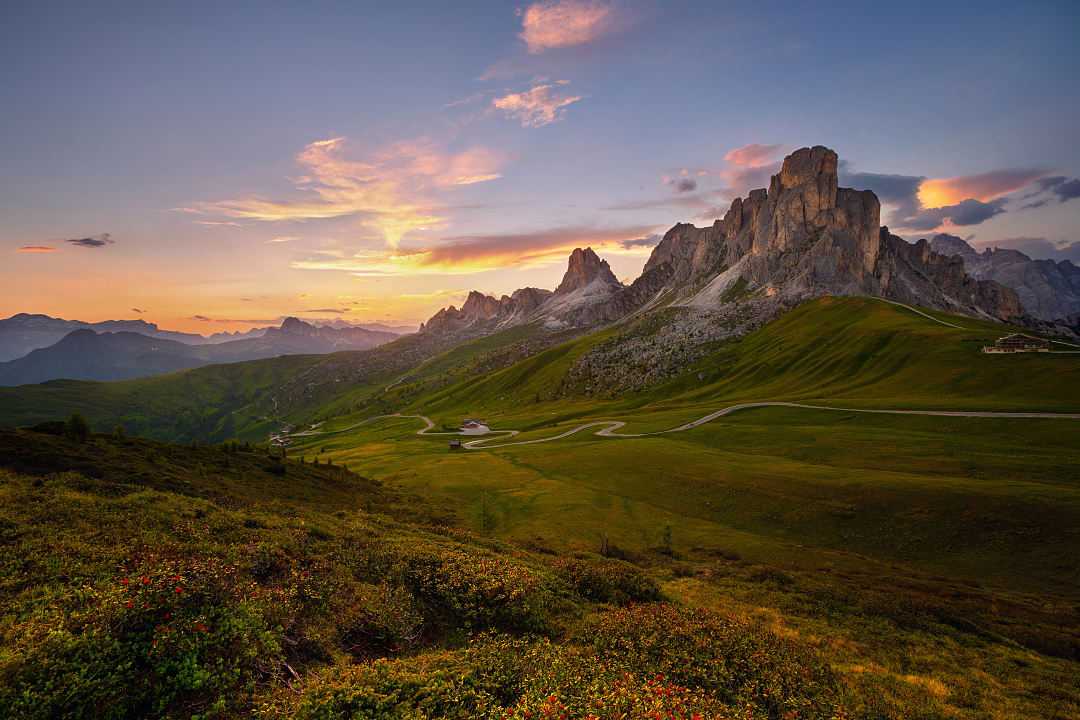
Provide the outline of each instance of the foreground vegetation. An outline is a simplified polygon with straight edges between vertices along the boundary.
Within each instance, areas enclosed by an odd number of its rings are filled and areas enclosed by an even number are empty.
[[[18,422],[82,410],[99,431],[130,401],[116,432],[96,435],[76,421],[0,433],[0,717],[521,718],[1070,718],[1080,716],[1080,494],[1080,422],[1059,420],[914,417],[784,408],[740,412],[685,433],[620,441],[581,434],[553,443],[451,453],[444,437],[418,436],[415,418],[367,419],[386,410],[422,413],[451,429],[466,415],[525,431],[515,439],[541,439],[593,419],[623,419],[631,432],[671,428],[738,400],[796,400],[837,406],[1073,411],[1080,408],[1077,356],[983,356],[978,349],[1005,329],[968,320],[960,331],[875,300],[827,299],[807,304],[738,342],[721,342],[686,372],[661,384],[618,396],[571,369],[595,347],[648,325],[617,326],[589,336],[537,340],[536,328],[520,328],[449,349],[414,348],[418,362],[390,358],[356,371],[353,354],[237,365],[85,390],[66,383],[11,389],[0,404]],[[212,425],[214,438],[257,436],[272,426],[263,413],[270,397],[304,409],[294,419],[326,421],[314,435],[298,436],[285,461],[250,443],[174,445],[133,438],[129,420],[146,412],[143,430],[190,439]],[[178,408],[201,409],[195,420],[167,419]],[[343,380],[309,392],[312,375]]]

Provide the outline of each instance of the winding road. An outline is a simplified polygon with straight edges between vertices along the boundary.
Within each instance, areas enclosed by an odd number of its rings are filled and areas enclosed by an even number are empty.
[[[766,407],[781,407],[854,413],[979,418],[1024,418],[1080,420],[1080,413],[1008,412],[980,411],[910,410],[848,408],[779,401],[741,403],[725,407],[678,426],[658,431],[638,433],[624,433],[616,432],[627,425],[626,421],[606,420],[591,421],[552,436],[527,440],[507,441],[520,434],[520,430],[494,430],[479,438],[461,443],[464,449],[478,450],[545,443],[560,440],[590,429],[597,429],[591,435],[604,438],[640,438],[687,431],[722,417],[744,410]],[[329,433],[309,433],[314,434],[339,434],[382,419],[407,418],[420,420],[425,426],[415,433],[424,436],[432,435],[466,437],[463,433],[456,431],[435,431],[436,424],[429,417],[418,414],[397,414],[375,416],[347,428]]]

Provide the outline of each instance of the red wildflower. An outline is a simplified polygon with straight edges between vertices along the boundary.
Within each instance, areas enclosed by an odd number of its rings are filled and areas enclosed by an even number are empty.
[[[131,609],[129,608],[133,608],[134,603],[130,600],[129,600],[125,603],[125,607]]]
[[[141,581],[143,585],[149,585],[151,581],[149,577],[147,576],[142,576]]]
[[[128,586],[129,582],[128,578],[125,577],[120,580],[120,584],[124,586]]]
[[[179,586],[178,585],[175,589],[175,591],[178,595],[179,594],[183,592],[183,588]]]

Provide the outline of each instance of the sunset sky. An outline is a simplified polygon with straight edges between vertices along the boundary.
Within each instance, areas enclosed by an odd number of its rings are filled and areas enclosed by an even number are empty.
[[[8,3],[0,18],[0,316],[29,311],[88,321],[140,317],[168,328],[207,333],[275,323],[285,316],[415,324],[474,289],[501,294],[526,285],[554,288],[572,247],[592,245],[625,281],[638,274],[657,236],[678,220],[708,225],[749,188],[764,187],[784,153],[804,145],[827,144],[841,154],[843,185],[874,189],[885,206],[883,222],[910,240],[944,229],[980,244],[1019,247],[1034,256],[1080,261],[1080,2],[837,3],[557,0],[553,2],[129,3]]]

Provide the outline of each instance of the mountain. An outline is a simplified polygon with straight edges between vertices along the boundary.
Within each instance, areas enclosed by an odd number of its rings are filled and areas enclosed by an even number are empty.
[[[542,320],[547,327],[588,327],[621,319],[633,313],[671,306],[714,312],[746,300],[750,313],[766,320],[807,299],[827,295],[870,295],[988,319],[1019,321],[1024,312],[1016,292],[993,279],[968,275],[962,260],[935,252],[926,240],[911,244],[880,226],[880,202],[872,191],[838,187],[838,155],[826,147],[800,148],[786,158],[767,189],[752,190],[746,198],[736,198],[723,218],[704,228],[679,223],[668,231],[653,251],[636,281],[624,287],[591,249],[572,251],[566,274],[554,293],[525,311],[514,295],[499,299],[473,292],[461,310],[450,307],[439,312],[421,329],[428,332],[471,330],[488,332],[514,324]]]
[[[1038,319],[1049,321],[1063,320],[1067,322],[1080,312],[1080,267],[1067,260],[1056,262],[1048,259],[1036,260],[1017,250],[1001,248],[986,248],[981,253],[961,238],[946,234],[939,234],[930,239],[930,249],[940,254],[961,259],[967,273],[978,280],[991,280],[1014,289],[1026,313]]]
[[[8,386],[38,383],[59,378],[83,380],[118,380],[165,373],[199,366],[207,363],[200,355],[197,347],[174,341],[155,338],[132,332],[109,332],[97,333],[90,329],[79,329],[68,334],[55,344],[46,348],[34,350],[24,357],[0,364],[0,385]]]
[[[259,328],[243,332],[224,332],[206,336],[190,333],[162,330],[155,324],[140,320],[110,320],[93,323],[75,320],[67,320],[40,314],[20,313],[0,321],[0,362],[23,357],[33,350],[47,347],[54,344],[74,330],[87,329],[96,332],[118,332],[135,333],[148,337],[179,342],[190,345],[218,343],[261,336],[266,328]]]
[[[608,299],[624,288],[614,275],[606,261],[601,259],[591,248],[577,248],[571,253],[563,279],[554,291],[528,287],[517,290],[511,295],[498,298],[475,291],[470,292],[461,309],[450,306],[439,311],[420,328],[420,332],[485,334],[516,325],[541,321],[550,329],[561,329],[579,324],[592,325],[592,321],[581,323],[582,311]]]
[[[72,331],[52,346],[34,350],[24,357],[0,364],[0,385],[10,386],[44,382],[56,379],[93,380],[118,380],[144,377],[217,363],[246,361],[286,355],[323,354],[344,350],[363,350],[372,348],[395,339],[397,335],[351,327],[345,328],[317,327],[295,318],[286,318],[280,328],[268,328],[260,336],[215,343],[192,345],[131,332],[98,332],[85,328]]]
[[[332,320],[311,320],[310,324],[321,327],[329,327],[340,329],[359,328],[374,331],[391,333],[395,335],[404,335],[414,333],[418,329],[414,326],[394,325],[389,325],[382,323],[352,323],[339,317]]]

